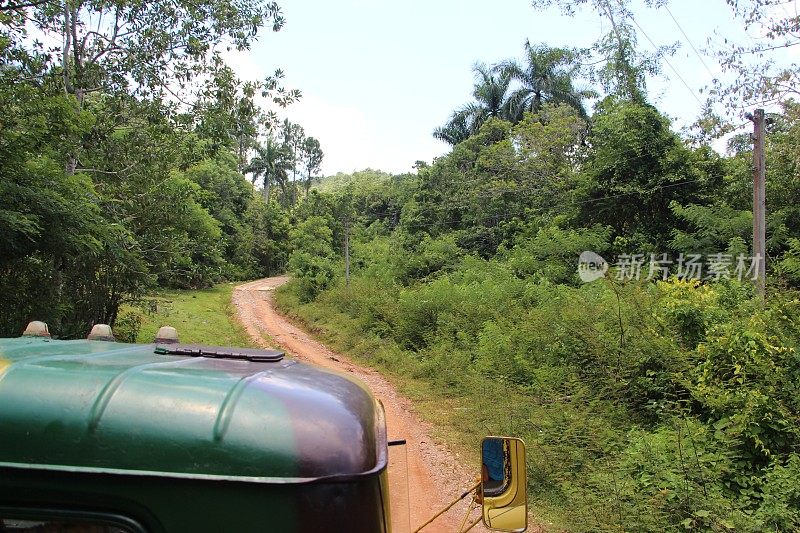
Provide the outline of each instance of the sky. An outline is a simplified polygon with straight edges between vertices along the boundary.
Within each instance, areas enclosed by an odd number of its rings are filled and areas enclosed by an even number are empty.
[[[511,58],[522,59],[524,41],[564,47],[588,47],[610,29],[609,23],[587,7],[568,18],[555,9],[536,11],[527,0],[495,0],[491,2],[468,0],[277,0],[288,22],[278,33],[264,31],[250,51],[234,54],[229,59],[236,72],[245,79],[260,79],[280,67],[286,73],[285,86],[302,90],[303,98],[280,114],[303,126],[307,135],[318,138],[325,153],[322,172],[326,175],[372,168],[394,173],[409,172],[417,159],[429,162],[449,151],[448,145],[431,137],[434,128],[444,124],[454,109],[471,100],[474,62],[494,63]],[[720,70],[713,57],[703,55],[704,65],[665,9],[647,8],[641,0],[632,1],[634,17],[647,35],[639,35],[639,48],[646,52],[654,49],[647,37],[659,46],[680,41],[681,48],[669,61],[678,74],[664,64],[664,77],[648,81],[649,100],[674,121],[675,130],[692,123],[699,114],[704,97],[700,92]],[[670,11],[701,55],[709,37],[720,43],[725,38],[747,43],[750,38],[733,18],[724,0],[671,0]]]

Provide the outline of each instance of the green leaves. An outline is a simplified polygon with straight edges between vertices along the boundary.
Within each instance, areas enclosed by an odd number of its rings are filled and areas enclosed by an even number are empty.
[[[665,250],[677,221],[668,206],[672,200],[682,203],[701,203],[704,183],[718,182],[719,176],[712,174],[716,169],[692,164],[692,153],[669,128],[669,121],[651,105],[608,98],[600,104],[592,122],[591,132],[588,141],[594,147],[586,162],[585,179],[587,201],[581,208],[580,220],[584,223],[602,223],[611,225],[617,235],[636,238],[636,245],[643,251]]]
[[[292,251],[289,257],[288,268],[299,280],[301,288],[301,301],[307,302],[311,300],[321,291],[328,287],[334,279],[337,262],[333,246],[333,233],[329,226],[329,220],[320,216],[311,216],[296,225],[290,232],[290,240],[292,244]]]
[[[490,67],[478,62],[473,68],[476,80],[473,90],[474,101],[463,106],[454,112],[446,125],[435,129],[433,136],[453,146],[476,134],[490,118],[500,119],[516,124],[525,118],[525,113],[539,113],[545,104],[571,106],[583,118],[588,118],[582,100],[596,96],[593,91],[578,90],[572,85],[577,72],[577,63],[580,55],[577,51],[559,48],[551,48],[543,44],[535,45],[525,42],[525,60],[522,64],[514,60],[504,61]]]

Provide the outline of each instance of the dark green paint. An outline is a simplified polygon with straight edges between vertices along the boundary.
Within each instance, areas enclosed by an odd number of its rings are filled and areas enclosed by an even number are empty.
[[[352,378],[293,361],[257,362],[155,354],[154,345],[134,345],[92,341],[62,341],[37,338],[0,339],[0,505],[22,508],[79,508],[128,516],[152,531],[373,531],[384,529],[380,479],[385,476],[386,442],[382,411],[366,388]]]

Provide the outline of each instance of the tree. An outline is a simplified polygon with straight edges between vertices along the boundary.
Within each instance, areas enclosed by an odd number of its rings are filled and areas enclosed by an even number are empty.
[[[291,156],[291,169],[292,173],[291,186],[291,198],[287,199],[292,206],[296,203],[296,179],[298,167],[301,161],[300,152],[306,137],[304,130],[299,124],[292,123],[286,118],[282,125],[282,129],[283,144],[289,149]]]
[[[291,150],[284,144],[278,142],[272,137],[268,137],[265,144],[256,146],[256,155],[245,169],[247,173],[251,173],[253,184],[259,177],[263,177],[263,195],[266,203],[269,204],[271,185],[276,184],[280,186],[286,199],[288,175],[288,171],[292,169],[292,157]]]
[[[301,299],[305,302],[312,300],[318,293],[328,287],[335,277],[335,266],[336,255],[333,248],[333,233],[330,227],[331,223],[330,218],[315,215],[309,217],[296,225],[290,232],[290,238],[292,245],[292,251],[289,257],[288,266],[291,272],[296,276],[299,286]]]
[[[508,96],[511,78],[508,74],[497,68],[478,63],[473,68],[476,77],[476,81],[473,91],[473,95],[481,109],[480,124],[490,117],[508,119],[510,115]]]
[[[454,146],[467,139],[474,133],[471,121],[472,111],[468,105],[452,114],[446,125],[435,129],[433,133],[434,137],[447,143]]]
[[[710,93],[711,98],[721,98],[728,112],[738,115],[744,106],[765,106],[800,97],[800,66],[797,61],[789,60],[785,50],[800,46],[800,15],[795,4],[793,9],[787,5],[792,2],[778,2],[774,0],[725,0],[728,5],[747,30],[755,28],[749,43],[743,44],[728,42],[715,50],[716,55],[723,72],[729,75],[727,79],[722,77],[713,81]]]
[[[596,71],[596,75],[604,90],[610,94],[634,101],[646,102],[646,82],[645,75],[649,73],[653,74],[657,72],[657,68],[641,58],[636,49],[636,33],[630,25],[618,23],[613,18],[612,12],[608,11],[612,24],[613,30],[600,39],[594,46],[595,51],[599,53],[604,59],[604,64]]]
[[[272,110],[265,111],[255,101],[257,94],[280,107],[286,107],[301,97],[299,90],[287,90],[277,85],[283,75],[280,70],[262,80],[243,81],[236,76],[231,68],[223,63],[219,57],[215,55],[209,68],[210,77],[204,84],[197,101],[193,108],[193,116],[198,134],[213,142],[212,151],[218,151],[222,146],[236,152],[238,170],[243,173],[248,162],[248,157],[257,144],[257,140],[261,134],[277,126],[277,117]]]
[[[682,205],[707,203],[719,188],[723,174],[718,157],[709,149],[690,150],[670,128],[669,120],[650,105],[608,96],[597,108],[588,140],[592,150],[585,165],[583,175],[586,198],[580,204],[580,221],[587,225],[596,224],[610,225],[618,236],[622,237],[642,251],[659,251],[667,249],[672,239],[673,229],[681,226],[669,205],[674,201]]]
[[[302,148],[302,160],[305,167],[306,178],[305,181],[305,196],[307,197],[313,180],[320,171],[324,155],[318,140],[312,137],[305,138]]]
[[[673,54],[677,48],[677,43],[659,47],[654,53],[645,53],[637,49],[636,31],[628,21],[635,22],[627,0],[532,0],[533,7],[543,9],[556,5],[566,16],[573,16],[581,6],[589,4],[600,17],[607,18],[611,26],[611,30],[597,41],[592,48],[597,57],[591,61],[591,65],[600,64],[599,68],[588,68],[590,79],[599,81],[603,87],[609,94],[631,100],[642,102],[646,101],[646,75],[658,75],[661,71],[661,61],[664,56]],[[645,0],[646,4],[652,7],[663,5],[666,0]]]
[[[206,159],[188,168],[184,174],[203,189],[198,196],[198,201],[219,223],[222,234],[220,246],[225,263],[223,267],[223,274],[226,279],[239,279],[252,277],[251,256],[243,242],[252,238],[252,229],[244,222],[254,197],[253,187],[249,184],[244,176],[237,171],[236,157],[226,151],[213,159]]]
[[[81,109],[87,96],[96,93],[115,95],[130,92],[143,96],[160,96],[170,93],[180,101],[180,96],[173,87],[182,89],[205,70],[207,56],[221,44],[241,50],[248,48],[262,24],[270,22],[276,32],[285,22],[276,3],[263,3],[257,0],[236,0],[229,2],[199,0],[189,3],[177,3],[167,0],[144,2],[133,0],[75,0],[62,2],[32,2],[16,8],[40,33],[60,37],[61,47],[46,49],[36,41],[31,41],[34,49],[59,67],[51,72],[56,74],[65,93],[74,97],[76,111]],[[68,173],[74,173],[79,165],[81,146],[74,146],[67,158],[65,167]]]
[[[575,107],[585,119],[586,113],[582,103],[583,99],[594,96],[594,92],[586,90],[580,91],[573,87],[573,78],[578,72],[577,62],[579,55],[577,51],[557,48],[550,48],[544,45],[532,46],[526,41],[526,60],[525,65],[511,59],[491,67],[478,62],[473,68],[476,80],[473,89],[474,100],[455,111],[445,125],[434,130],[434,137],[450,144],[455,145],[476,134],[488,119],[493,118],[509,121],[514,125],[522,120],[525,112],[538,112],[544,103],[563,103]]]
[[[266,203],[257,196],[250,204],[248,211],[244,220],[244,226],[251,229],[251,237],[249,242],[243,240],[239,243],[246,248],[240,252],[240,256],[250,256],[253,265],[252,273],[247,276],[251,279],[285,272],[289,251],[288,247],[290,224],[288,215],[276,202]]]
[[[89,261],[103,253],[105,228],[98,204],[98,194],[89,177],[85,173],[65,174],[62,162],[63,146],[83,134],[91,127],[93,118],[90,113],[74,114],[68,98],[63,95],[50,96],[34,90],[29,86],[1,84],[0,89],[0,182],[0,271],[0,287],[4,302],[0,311],[0,335],[18,335],[32,315],[49,321],[55,332],[71,312],[75,295],[69,282],[78,262]]]
[[[434,137],[450,144],[455,145],[476,133],[489,117],[510,119],[511,111],[509,106],[508,93],[511,80],[510,76],[494,67],[489,67],[482,63],[477,63],[472,67],[476,79],[473,89],[473,95],[475,102],[467,104],[453,114],[447,125],[434,129]]]
[[[543,44],[533,46],[526,40],[524,64],[513,60],[504,62],[499,66],[499,70],[505,76],[520,83],[520,87],[512,92],[508,101],[509,113],[513,123],[521,120],[524,112],[538,112],[545,103],[563,103],[575,108],[583,118],[588,117],[582,101],[595,95],[593,91],[575,89],[573,82],[579,68],[578,64],[579,55],[577,51],[563,48],[551,48]]]
[[[240,81],[216,53],[222,46],[247,48],[262,23],[271,20],[275,30],[283,23],[276,5],[258,0],[155,2],[71,0],[67,2],[20,2],[0,5],[0,230],[6,237],[0,244],[0,290],[9,300],[0,312],[0,331],[16,335],[31,317],[47,320],[56,336],[84,336],[94,322],[114,323],[120,305],[138,299],[156,286],[202,287],[223,279],[239,279],[273,271],[285,262],[285,252],[271,263],[262,256],[285,249],[287,230],[277,204],[253,215],[254,191],[239,171],[260,131],[278,119],[253,103],[258,94],[281,106],[300,96],[298,91],[287,91],[278,85],[282,72],[260,81]],[[62,40],[59,48],[49,48],[35,38],[39,33]],[[285,164],[282,178],[273,165],[269,179],[285,182]]]

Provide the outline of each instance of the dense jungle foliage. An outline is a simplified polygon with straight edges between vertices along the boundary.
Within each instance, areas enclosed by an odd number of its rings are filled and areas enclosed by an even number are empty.
[[[302,207],[304,220],[292,229],[289,268],[296,279],[279,293],[279,304],[343,350],[394,375],[439,425],[447,426],[456,447],[483,434],[514,434],[527,441],[532,513],[547,529],[577,531],[795,531],[800,530],[800,292],[800,105],[783,93],[771,114],[766,138],[768,285],[765,303],[755,297],[748,263],[752,242],[752,145],[747,134],[731,137],[725,156],[710,148],[708,131],[689,136],[672,131],[669,119],[649,102],[640,69],[630,62],[602,85],[605,93],[587,110],[594,91],[575,89],[577,51],[527,45],[524,61],[476,66],[475,100],[459,109],[434,135],[454,145],[451,152],[429,165],[419,161],[416,175],[394,176],[368,171],[326,179]],[[578,256],[593,250],[613,265],[603,278],[584,284],[578,276]],[[348,231],[350,279],[346,279],[343,252]],[[700,262],[700,271],[687,268],[692,256]]]
[[[0,2],[0,334],[17,336],[29,319],[45,320],[57,337],[84,336],[92,323],[107,322],[133,340],[142,319],[136,305],[158,288],[198,288],[289,271],[295,279],[279,295],[280,303],[343,349],[395,376],[436,405],[436,422],[455,431],[454,442],[473,442],[480,434],[516,434],[527,440],[532,512],[556,531],[795,531],[800,529],[800,115],[796,67],[776,72],[768,60],[755,72],[741,58],[797,44],[798,17],[770,20],[771,0],[726,0],[743,22],[771,27],[765,43],[718,50],[719,63],[737,79],[729,86],[716,79],[708,95],[732,110],[757,101],[770,106],[767,140],[767,300],[755,298],[748,268],[752,239],[752,146],[747,132],[731,137],[723,156],[710,143],[731,126],[709,110],[691,131],[679,132],[649,98],[645,80],[658,71],[659,55],[640,53],[627,2],[596,0],[533,0],[534,7],[561,6],[567,14],[584,6],[612,19],[613,30],[588,51],[525,43],[522,59],[475,66],[474,98],[433,133],[453,149],[431,163],[418,161],[414,173],[393,175],[371,170],[317,180],[323,155],[319,142],[274,112],[301,96],[282,86],[282,71],[260,81],[239,80],[221,58],[224,47],[246,50],[263,24],[277,32],[285,22],[277,5],[256,0]],[[578,276],[578,256],[585,251],[597,252],[613,266],[602,278],[585,284]]]
[[[578,254],[590,249],[610,258],[620,254],[663,253],[674,260],[682,253],[735,255],[749,250],[752,230],[749,206],[750,154],[744,150],[722,158],[706,147],[691,147],[669,130],[669,122],[652,106],[610,98],[602,103],[588,123],[569,107],[548,104],[516,125],[495,119],[416,176],[392,176],[369,171],[338,177],[339,187],[324,195],[312,192],[304,221],[293,228],[289,267],[297,279],[280,294],[280,303],[343,349],[402,378],[424,383],[422,396],[438,398],[449,407],[444,415],[465,442],[479,434],[516,434],[527,441],[533,514],[569,531],[794,530],[800,527],[800,401],[800,302],[797,291],[797,206],[800,199],[800,113],[790,104],[769,136],[770,274],[766,305],[758,302],[749,279],[737,280],[731,264],[728,276],[695,279],[660,276],[646,281],[647,262],[639,279],[619,279],[622,270],[612,268],[604,278],[584,285],[577,276]],[[350,220],[351,280],[344,279],[344,220]]]
[[[221,58],[225,47],[246,50],[263,24],[279,30],[284,20],[277,5],[254,0],[200,2],[5,2],[0,4],[0,256],[0,334],[16,336],[33,317],[47,322],[56,336],[68,337],[85,335],[92,323],[115,323],[121,303],[135,303],[155,288],[201,288],[223,280],[251,279],[283,271],[288,258],[289,210],[305,194],[323,159],[319,141],[305,135],[302,126],[278,119],[274,110],[301,97],[299,91],[282,88],[280,71],[262,81],[239,80]],[[135,338],[136,316],[123,320]]]
[[[723,158],[706,147],[686,145],[652,105],[605,99],[588,123],[569,107],[548,104],[516,125],[495,119],[416,176],[392,176],[370,171],[337,177],[339,187],[324,195],[311,192],[304,221],[293,228],[289,267],[297,279],[280,294],[281,305],[327,335],[338,346],[393,373],[425,384],[425,393],[457,407],[446,414],[466,442],[473,434],[516,434],[527,440],[533,513],[571,531],[764,530],[792,531],[800,527],[800,424],[800,357],[800,302],[797,291],[797,203],[800,198],[800,115],[796,106],[788,104],[769,137],[770,273],[766,305],[759,304],[749,279],[737,280],[732,263],[727,277],[703,273],[704,280],[659,275],[646,281],[647,262],[639,279],[619,279],[622,270],[612,268],[604,278],[584,285],[577,276],[577,256],[586,249],[605,255],[664,253],[675,261],[683,252],[732,256],[750,249],[750,155],[746,149]],[[343,257],[344,220],[350,220],[351,280],[345,283]]]

